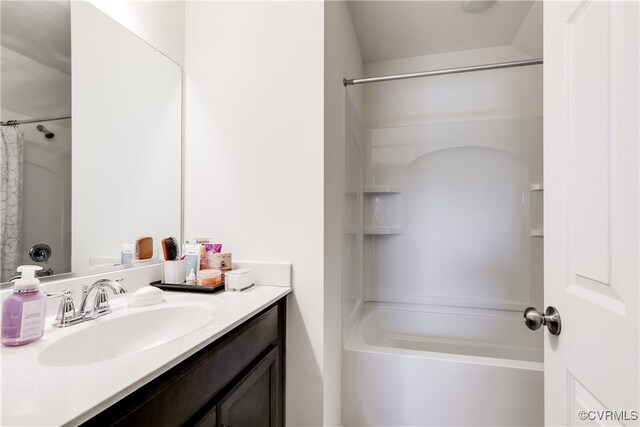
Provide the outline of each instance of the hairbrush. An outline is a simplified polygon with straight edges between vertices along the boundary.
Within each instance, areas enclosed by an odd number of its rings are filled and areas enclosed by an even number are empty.
[[[163,253],[164,259],[167,261],[173,261],[178,259],[178,247],[176,241],[173,237],[169,237],[161,240],[161,245]]]
[[[150,236],[145,236],[137,239],[136,246],[137,259],[143,260],[150,259],[153,255],[153,240]]]

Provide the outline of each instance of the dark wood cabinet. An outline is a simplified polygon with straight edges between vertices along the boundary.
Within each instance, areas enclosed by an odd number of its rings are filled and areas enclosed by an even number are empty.
[[[278,381],[279,371],[278,349],[275,348],[268,354],[225,396],[221,399],[217,406],[220,426],[241,427],[271,427],[282,425],[277,396],[279,392],[280,381]]]
[[[275,347],[261,359],[243,378],[239,379],[228,393],[213,402],[203,415],[192,423],[197,427],[273,427],[282,425],[281,402],[277,397],[281,395],[280,366],[279,348]]]
[[[203,349],[86,422],[85,426],[171,426],[188,425],[218,427],[226,426],[233,427],[278,427],[284,424],[285,297]]]

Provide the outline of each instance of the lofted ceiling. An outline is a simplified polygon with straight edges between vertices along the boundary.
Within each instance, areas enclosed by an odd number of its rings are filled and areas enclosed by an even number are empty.
[[[515,1],[499,0],[486,10],[475,13],[468,13],[462,10],[463,1],[361,1],[348,1],[351,15],[364,63],[370,62],[498,46],[511,44],[535,2],[531,1]]]

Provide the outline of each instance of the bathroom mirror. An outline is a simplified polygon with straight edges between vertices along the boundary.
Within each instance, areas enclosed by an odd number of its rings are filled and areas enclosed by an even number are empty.
[[[83,274],[99,267],[104,270],[119,269],[121,245],[143,236],[152,236],[156,245],[162,237],[171,236],[181,239],[181,67],[89,3],[82,1],[2,1],[1,121],[39,119],[15,126],[2,126],[4,144],[20,144],[22,148],[22,170],[14,188],[3,194],[3,214],[12,213],[14,218],[2,222],[21,225],[2,232],[2,282],[15,275],[15,266],[22,264],[39,264],[54,274],[66,273]],[[38,262],[29,257],[29,249],[40,243],[47,245],[51,253],[49,260]],[[17,204],[10,209],[5,200],[5,193]],[[73,116],[69,119],[46,121],[52,116]],[[36,253],[41,260],[48,250],[41,247]],[[3,175],[11,169],[2,158]]]

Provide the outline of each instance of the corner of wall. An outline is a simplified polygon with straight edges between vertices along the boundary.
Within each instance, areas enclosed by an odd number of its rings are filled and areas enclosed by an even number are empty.
[[[536,0],[530,10],[519,29],[512,40],[511,45],[526,54],[534,58],[538,58],[543,56],[543,39],[542,30],[543,8],[543,4],[542,0]]]
[[[148,43],[158,49],[165,55],[182,67],[184,67],[185,59],[185,1],[149,1],[127,0],[87,0],[93,5]]]
[[[324,385],[323,392],[323,424],[328,426],[341,425],[342,383],[342,322],[343,276],[343,209],[344,187],[345,137],[345,89],[342,83],[342,78],[361,75],[362,71],[362,61],[349,10],[345,1],[325,2],[324,38],[325,42],[324,125],[324,253],[324,306],[323,321],[324,325],[323,372]]]

